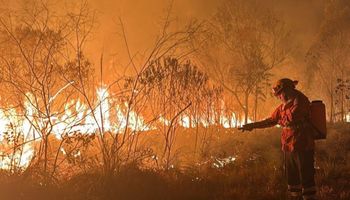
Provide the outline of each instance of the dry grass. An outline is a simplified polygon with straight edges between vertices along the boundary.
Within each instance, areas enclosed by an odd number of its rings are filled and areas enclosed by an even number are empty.
[[[69,179],[45,184],[37,178],[27,173],[15,175],[2,172],[0,176],[0,200],[15,200],[19,199],[28,200],[53,200],[57,199],[64,200],[124,200],[143,199],[162,200],[171,199],[222,200],[226,199],[249,200],[274,200],[285,199],[286,186],[283,172],[282,155],[279,144],[279,130],[271,129],[247,133],[238,133],[231,130],[219,129],[209,146],[196,156],[186,156],[191,150],[192,135],[186,131],[179,134],[177,149],[187,149],[184,154],[179,153],[178,157],[182,158],[181,166],[179,160],[175,168],[167,171],[141,168],[137,165],[126,166],[114,176],[106,177],[99,176],[99,169],[77,174]],[[350,155],[350,125],[335,125],[330,128],[328,140],[318,142],[316,155],[317,179],[321,200],[350,199],[350,165],[349,161]],[[216,158],[223,158],[229,156],[236,156],[236,161],[216,169],[213,164],[217,162]]]

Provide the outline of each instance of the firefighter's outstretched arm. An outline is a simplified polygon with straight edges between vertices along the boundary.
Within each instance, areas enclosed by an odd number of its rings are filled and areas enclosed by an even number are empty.
[[[276,125],[278,123],[271,118],[267,118],[267,119],[260,121],[252,123],[250,123],[246,124],[239,128],[238,129],[238,130],[245,131],[252,131],[254,129],[258,129],[271,127]]]

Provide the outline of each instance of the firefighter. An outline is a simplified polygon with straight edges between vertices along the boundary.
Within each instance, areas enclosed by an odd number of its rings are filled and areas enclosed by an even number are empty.
[[[244,125],[239,129],[243,131],[250,131],[257,128],[265,128],[274,126],[278,124],[282,127],[281,144],[282,142],[282,150],[285,156],[285,165],[288,188],[289,199],[297,200],[301,199],[308,200],[316,200],[316,189],[314,177],[315,173],[314,166],[314,152],[315,144],[309,119],[310,107],[310,101],[304,94],[296,89],[297,82],[287,78],[284,78],[277,81],[273,88],[273,94],[281,100],[282,104],[278,106],[269,118],[261,121]]]

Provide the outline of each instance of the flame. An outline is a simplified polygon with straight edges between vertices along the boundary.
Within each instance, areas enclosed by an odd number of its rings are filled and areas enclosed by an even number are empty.
[[[109,110],[110,110],[109,98],[109,94],[106,88],[100,88],[98,89],[97,90],[97,95],[99,104],[96,110],[95,111],[95,116],[97,116],[97,124],[95,124],[99,127],[104,127],[102,128],[106,131],[110,131],[111,129],[110,118],[110,114]]]
[[[179,124],[185,128],[190,128],[191,120],[190,116],[186,115],[183,115],[180,120]]]
[[[32,145],[29,141],[31,141],[33,134],[30,134],[32,129],[27,119],[21,118],[17,113],[15,109],[4,110],[2,108],[0,111],[0,140],[1,144],[3,144],[0,148],[0,169],[9,170],[15,170],[25,168],[29,166],[30,162],[34,155],[34,151]]]
[[[37,116],[39,112],[33,104],[35,97],[30,93],[26,93],[24,104],[25,110],[22,114],[14,109],[0,109],[0,169],[11,170],[15,168],[24,169],[28,167],[35,154],[35,142],[41,140],[40,129],[46,126],[49,119],[53,135],[60,141],[64,135],[68,135],[73,133],[92,134],[99,130],[111,132],[116,134],[123,133],[126,127],[133,131],[147,131],[156,129],[146,123],[143,116],[131,109],[127,103],[119,102],[112,98],[106,87],[101,87],[96,89],[97,101],[95,107],[91,108],[79,100],[73,99],[64,104],[64,113],[59,114],[54,112],[48,119],[41,119]],[[243,124],[241,120],[236,117],[235,113],[227,114],[224,102],[222,102],[220,114],[218,120],[216,120],[218,115],[212,107],[210,111],[210,115],[202,116],[193,116],[189,114],[184,114],[179,117],[177,124],[185,128],[195,128],[198,124],[204,127],[208,127],[212,125],[219,125],[225,128],[233,128]],[[158,122],[166,126],[170,126],[170,120],[160,115]],[[10,134],[20,134],[21,141],[9,141]],[[56,97],[67,85],[50,99],[49,105]],[[64,155],[68,154],[62,147],[59,151]],[[74,156],[79,157],[82,152],[77,152]]]
[[[225,167],[225,166],[235,162],[236,158],[235,156],[228,156],[230,157],[222,158],[214,158],[214,161],[212,165],[213,168],[221,168]]]
[[[162,116],[160,116],[159,121],[165,125],[168,126],[171,124],[170,120],[167,119]],[[181,123],[180,124],[181,126]]]
[[[64,105],[64,113],[60,115],[54,113],[49,119],[43,119],[38,118],[38,112],[32,102],[34,102],[34,96],[30,93],[26,93],[24,103],[25,111],[22,115],[14,109],[0,109],[0,142],[7,145],[0,145],[0,169],[11,170],[15,167],[21,169],[28,167],[35,153],[34,148],[34,142],[40,140],[41,136],[38,130],[43,127],[48,120],[52,121],[52,132],[59,141],[64,135],[78,132],[82,134],[92,134],[103,127],[103,131],[110,131],[116,133],[122,133],[127,126],[134,131],[146,131],[152,129],[145,124],[143,117],[138,114],[133,110],[129,110],[129,121],[127,125],[126,112],[128,111],[122,109],[121,105],[116,106],[115,110],[111,110],[110,105],[111,100],[109,93],[106,88],[102,87],[97,89],[97,104],[95,108],[91,108],[77,100],[71,100]],[[22,141],[10,141],[10,138],[17,138],[12,134],[21,134]],[[112,123],[110,119],[114,113],[116,121]],[[65,150],[61,147],[60,151],[64,154],[66,154]],[[59,92],[54,97],[50,98],[50,104],[55,98]],[[80,156],[80,151],[74,156]],[[124,107],[129,108],[125,102]],[[18,145],[20,148],[16,146],[19,143],[23,145]]]

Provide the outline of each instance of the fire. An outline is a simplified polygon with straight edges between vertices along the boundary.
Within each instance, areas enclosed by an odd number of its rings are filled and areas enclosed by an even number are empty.
[[[65,109],[63,115],[55,114],[48,119],[42,119],[38,118],[38,111],[32,103],[34,99],[33,95],[29,93],[26,94],[24,105],[26,112],[22,114],[14,109],[0,109],[0,142],[7,145],[1,145],[0,150],[0,169],[13,170],[13,168],[24,169],[28,167],[35,153],[34,146],[34,142],[41,140],[41,136],[38,130],[45,126],[45,122],[49,119],[52,123],[52,132],[58,140],[62,139],[63,133],[68,134],[78,132],[82,134],[94,134],[99,128],[103,128],[103,131],[108,131],[116,133],[121,133],[128,126],[131,130],[140,131],[146,131],[151,129],[145,123],[143,117],[132,110],[129,111],[129,123],[127,124],[126,114],[121,105],[117,105],[115,109],[110,108],[111,99],[106,88],[102,87],[96,90],[98,100],[96,107],[91,108],[77,100],[71,100],[64,105]],[[110,119],[113,113],[116,119],[112,124]],[[59,92],[48,102],[52,102]],[[61,148],[61,153],[66,154],[65,150]],[[127,108],[127,104],[122,105]],[[75,156],[80,156],[80,153]]]
[[[96,125],[105,129],[103,130],[110,131],[111,129],[110,118],[110,114],[109,110],[110,110],[109,102],[110,98],[109,99],[109,94],[106,88],[99,88],[97,91],[98,102],[99,104],[96,110],[95,111],[95,116],[97,116],[97,121],[98,121]]]
[[[34,151],[31,145],[32,136],[30,126],[28,120],[23,118],[19,117],[15,109],[11,109],[7,110],[1,109],[0,112],[0,140],[1,144],[5,144],[0,147],[0,169],[10,170],[13,171],[18,169],[25,168],[30,164],[30,162],[34,155]]]
[[[64,113],[58,114],[54,114],[48,119],[40,119],[38,116],[38,111],[32,103],[34,99],[33,95],[29,93],[26,94],[24,105],[25,109],[24,113],[20,113],[14,109],[0,109],[0,141],[3,145],[0,146],[0,169],[10,170],[19,169],[24,169],[28,167],[35,154],[35,142],[42,140],[39,131],[49,119],[51,122],[52,134],[60,141],[64,135],[68,135],[72,133],[89,134],[93,134],[100,130],[111,132],[116,134],[123,133],[126,127],[133,131],[147,131],[156,129],[147,125],[142,115],[129,108],[127,103],[122,103],[110,97],[108,90],[104,87],[101,87],[96,90],[97,100],[97,104],[94,108],[90,108],[79,100],[72,99],[64,105]],[[195,128],[197,124],[206,127],[213,125],[220,125],[225,128],[233,128],[242,124],[242,120],[239,120],[234,113],[228,116],[224,114],[224,103],[218,121],[216,123],[214,110],[211,117],[195,117],[189,114],[184,114],[179,117],[177,124],[185,128]],[[170,126],[170,119],[160,116],[158,122],[167,126]],[[50,104],[59,93],[59,92],[50,99]],[[67,153],[62,147],[60,150],[63,155]],[[112,107],[112,103],[117,106]],[[80,153],[75,156],[80,156]]]

